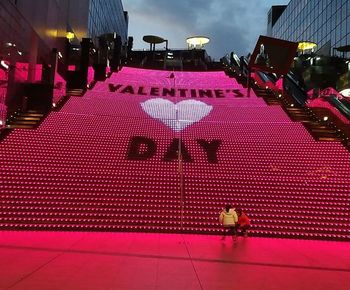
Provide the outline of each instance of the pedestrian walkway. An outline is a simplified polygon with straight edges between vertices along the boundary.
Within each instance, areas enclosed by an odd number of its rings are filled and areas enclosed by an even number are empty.
[[[241,237],[235,242],[228,238],[223,241],[220,236],[141,233],[71,232],[27,232],[1,231],[0,236],[0,289],[27,290],[139,290],[229,290],[233,289],[256,290],[260,289],[267,290],[273,289],[280,290],[348,290],[350,278],[350,243],[345,242],[279,239],[250,237],[246,238]]]

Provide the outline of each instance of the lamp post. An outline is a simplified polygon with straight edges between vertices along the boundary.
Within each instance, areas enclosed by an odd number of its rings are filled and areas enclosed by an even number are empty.
[[[180,185],[179,183],[180,191],[180,225],[181,229],[183,229],[184,209],[184,185],[183,166],[182,145],[181,129],[180,132],[178,146],[178,169],[179,179]],[[180,123],[180,117],[178,107],[176,103],[175,105],[175,124],[176,128],[181,128]],[[169,77],[169,78],[173,80],[172,85],[175,92],[176,85],[176,81],[174,73],[171,73]],[[176,96],[176,101],[177,99],[177,94]]]

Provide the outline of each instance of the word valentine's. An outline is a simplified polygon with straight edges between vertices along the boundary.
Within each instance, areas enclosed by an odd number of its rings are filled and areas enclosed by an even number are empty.
[[[143,96],[169,97],[194,98],[224,98],[229,97],[242,98],[246,96],[238,89],[200,89],[178,88],[152,87],[147,88],[143,86],[137,86],[117,84],[113,84],[109,83],[108,86],[110,92],[116,92],[121,94],[125,94]]]

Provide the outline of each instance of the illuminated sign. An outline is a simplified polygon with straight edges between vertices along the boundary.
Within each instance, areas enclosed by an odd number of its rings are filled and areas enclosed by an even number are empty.
[[[238,89],[198,89],[186,88],[182,87],[180,88],[158,87],[136,86],[131,85],[115,84],[110,83],[109,88],[110,92],[115,92],[123,94],[139,95],[150,96],[175,97],[188,98],[224,98],[230,95],[239,98],[247,97]]]
[[[180,131],[184,129],[188,126],[196,122],[198,122],[210,113],[213,107],[203,102],[195,100],[187,100],[181,101],[175,104],[172,101],[160,98],[153,98],[155,99],[150,99],[142,103],[141,104],[142,109],[151,117],[159,120],[166,125],[176,131]]]
[[[84,127],[88,134],[108,135],[112,131],[117,131],[116,135],[121,145],[122,160],[135,161],[145,163],[149,161],[162,163],[177,162],[179,157],[179,148],[181,148],[181,157],[185,163],[191,163],[213,165],[224,162],[223,150],[228,150],[228,138],[233,138],[238,142],[251,138],[257,138],[264,132],[253,129],[257,125],[251,122],[258,110],[260,120],[271,120],[271,111],[276,109],[267,106],[263,99],[256,96],[253,91],[248,98],[247,90],[234,79],[230,78],[223,72],[173,72],[136,69],[124,67],[118,74],[113,74],[104,82],[97,82],[93,90],[88,90],[84,96],[85,103],[79,98],[72,98],[60,111],[65,114],[65,118],[70,118],[77,115],[84,119]],[[242,135],[235,133],[235,123],[246,121],[246,127],[251,129],[251,133]],[[70,132],[81,132],[81,126],[67,120]],[[55,126],[65,126],[64,122]],[[230,111],[231,106],[236,110]],[[260,112],[263,106],[265,111]],[[288,119],[284,113],[283,118]]]

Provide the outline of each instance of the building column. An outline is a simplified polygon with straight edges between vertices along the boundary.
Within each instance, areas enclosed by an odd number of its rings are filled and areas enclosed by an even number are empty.
[[[29,61],[28,72],[28,77],[27,81],[32,84],[35,80],[36,70],[38,51],[38,44],[39,40],[37,35],[33,30],[31,33],[29,47],[29,56],[28,63]]]

